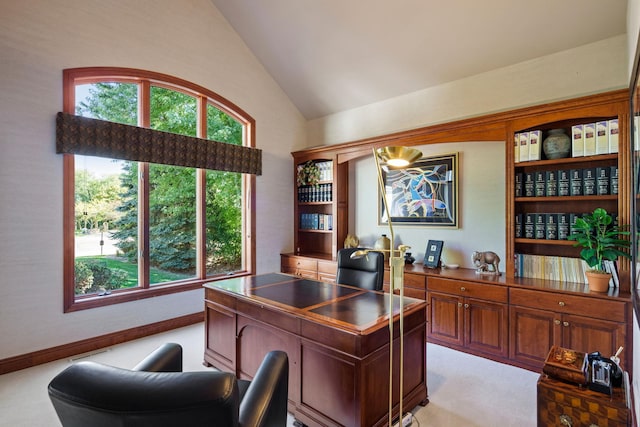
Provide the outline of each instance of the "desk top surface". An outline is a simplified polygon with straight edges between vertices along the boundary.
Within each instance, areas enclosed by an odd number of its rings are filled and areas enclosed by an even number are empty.
[[[205,287],[214,290],[222,291],[252,302],[272,306],[299,316],[338,324],[361,331],[388,320],[390,295],[382,292],[369,291],[349,286],[332,284],[298,277],[281,273],[270,273],[261,275],[232,278],[220,281],[205,283]],[[425,301],[404,296],[403,311],[407,312],[427,306]],[[400,311],[400,299],[397,295],[393,297],[394,318]]]

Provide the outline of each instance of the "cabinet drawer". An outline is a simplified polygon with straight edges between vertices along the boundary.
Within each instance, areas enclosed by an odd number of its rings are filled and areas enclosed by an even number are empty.
[[[508,290],[506,287],[481,283],[460,281],[435,277],[428,277],[427,290],[447,293],[460,296],[487,300],[504,303],[508,302]]]
[[[324,273],[335,276],[337,272],[337,262],[331,261],[319,261],[321,260],[317,261],[317,269],[319,273]]]
[[[316,272],[318,267],[317,260],[300,257],[292,257],[288,256],[281,258],[281,266],[282,268],[310,270]]]
[[[510,304],[517,305],[563,313],[573,314],[609,320],[616,322],[625,322],[625,304],[621,302],[597,298],[593,298],[547,292],[512,288],[510,291]]]
[[[408,273],[404,273],[404,284],[405,288],[412,288],[424,290],[426,287],[426,278],[424,275]],[[384,283],[388,285],[390,282],[390,274],[389,270],[385,270],[384,275]]]

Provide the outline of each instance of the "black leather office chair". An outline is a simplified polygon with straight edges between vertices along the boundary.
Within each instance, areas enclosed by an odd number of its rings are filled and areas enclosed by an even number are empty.
[[[48,386],[49,396],[63,426],[79,427],[144,426],[162,427],[167,426],[256,426],[281,427],[286,425],[289,368],[287,354],[281,351],[272,351],[266,355],[252,381],[237,380],[234,374],[216,371],[182,372],[182,350],[181,345],[170,343],[162,346],[146,358],[132,370],[122,369],[88,361],[79,362],[67,368],[55,377]]]
[[[364,289],[381,291],[383,289],[384,267],[384,255],[380,252],[370,251],[367,255],[357,258],[351,258],[351,254],[357,250],[361,250],[363,248],[346,248],[338,251],[337,258],[337,266],[336,283],[356,286]]]

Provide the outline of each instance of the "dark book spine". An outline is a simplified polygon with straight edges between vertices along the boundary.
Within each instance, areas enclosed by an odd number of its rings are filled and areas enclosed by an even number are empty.
[[[524,237],[528,239],[532,239],[535,238],[535,214],[531,213],[528,213],[524,214]]]
[[[524,176],[524,196],[527,197],[531,197],[535,196],[535,178],[534,173],[525,173]]]
[[[558,170],[558,196],[570,196],[570,170]]]
[[[558,224],[557,220],[558,216],[557,214],[546,214],[546,228],[545,226],[546,234],[546,240],[558,240]]]
[[[574,234],[575,232],[575,226],[576,220],[582,216],[583,215],[579,214],[578,214],[573,213],[569,214],[569,234]]]
[[[596,168],[586,168],[582,170],[583,178],[583,195],[588,196],[597,195],[596,174]]]
[[[579,196],[583,195],[583,190],[582,169],[570,169],[570,196]]]
[[[558,240],[567,240],[568,236],[570,232],[570,221],[569,214],[565,213],[561,213],[557,215],[557,236]]]
[[[616,166],[612,166],[610,172],[610,194],[615,195],[619,194],[618,193],[618,167]]]
[[[545,239],[546,237],[546,214],[542,213],[537,213],[539,214],[535,214],[535,239]]]
[[[523,173],[516,173],[515,176],[514,189],[515,187],[515,197],[522,197],[523,195]]]
[[[610,190],[611,178],[610,174],[611,170],[610,167],[598,167],[596,170],[596,177],[597,195],[606,195],[610,194]]]
[[[535,196],[538,197],[545,197],[546,195],[546,187],[545,172],[543,171],[537,171],[539,172],[535,172]]]
[[[515,215],[515,238],[522,238],[523,236],[523,214],[520,213]]]
[[[558,180],[557,171],[545,171],[546,189],[546,196],[551,197],[558,196]]]

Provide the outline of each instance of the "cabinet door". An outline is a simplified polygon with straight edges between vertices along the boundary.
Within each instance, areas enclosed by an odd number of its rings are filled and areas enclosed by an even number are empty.
[[[550,311],[514,306],[510,306],[510,343],[509,357],[513,360],[529,366],[534,369],[541,369],[548,353],[550,349],[553,345],[561,345],[561,326],[560,316]]]
[[[435,342],[439,341],[443,343],[462,347],[464,343],[463,336],[463,321],[462,317],[463,313],[462,302],[462,298],[446,294],[434,292],[428,292],[429,311],[428,334],[429,339]]]
[[[495,355],[504,357],[508,357],[508,315],[507,306],[503,304],[470,298],[466,298],[463,303],[464,311],[464,328],[465,346],[471,350]]]
[[[564,347],[587,353],[598,351],[604,356],[608,357],[614,354],[619,346],[624,346],[626,333],[624,325],[616,322],[572,315],[564,315],[562,319],[562,331],[563,339],[562,344]]]
[[[221,370],[235,371],[236,353],[236,314],[221,306],[207,301],[205,304],[205,322],[206,326],[205,343],[205,362],[210,364]]]

